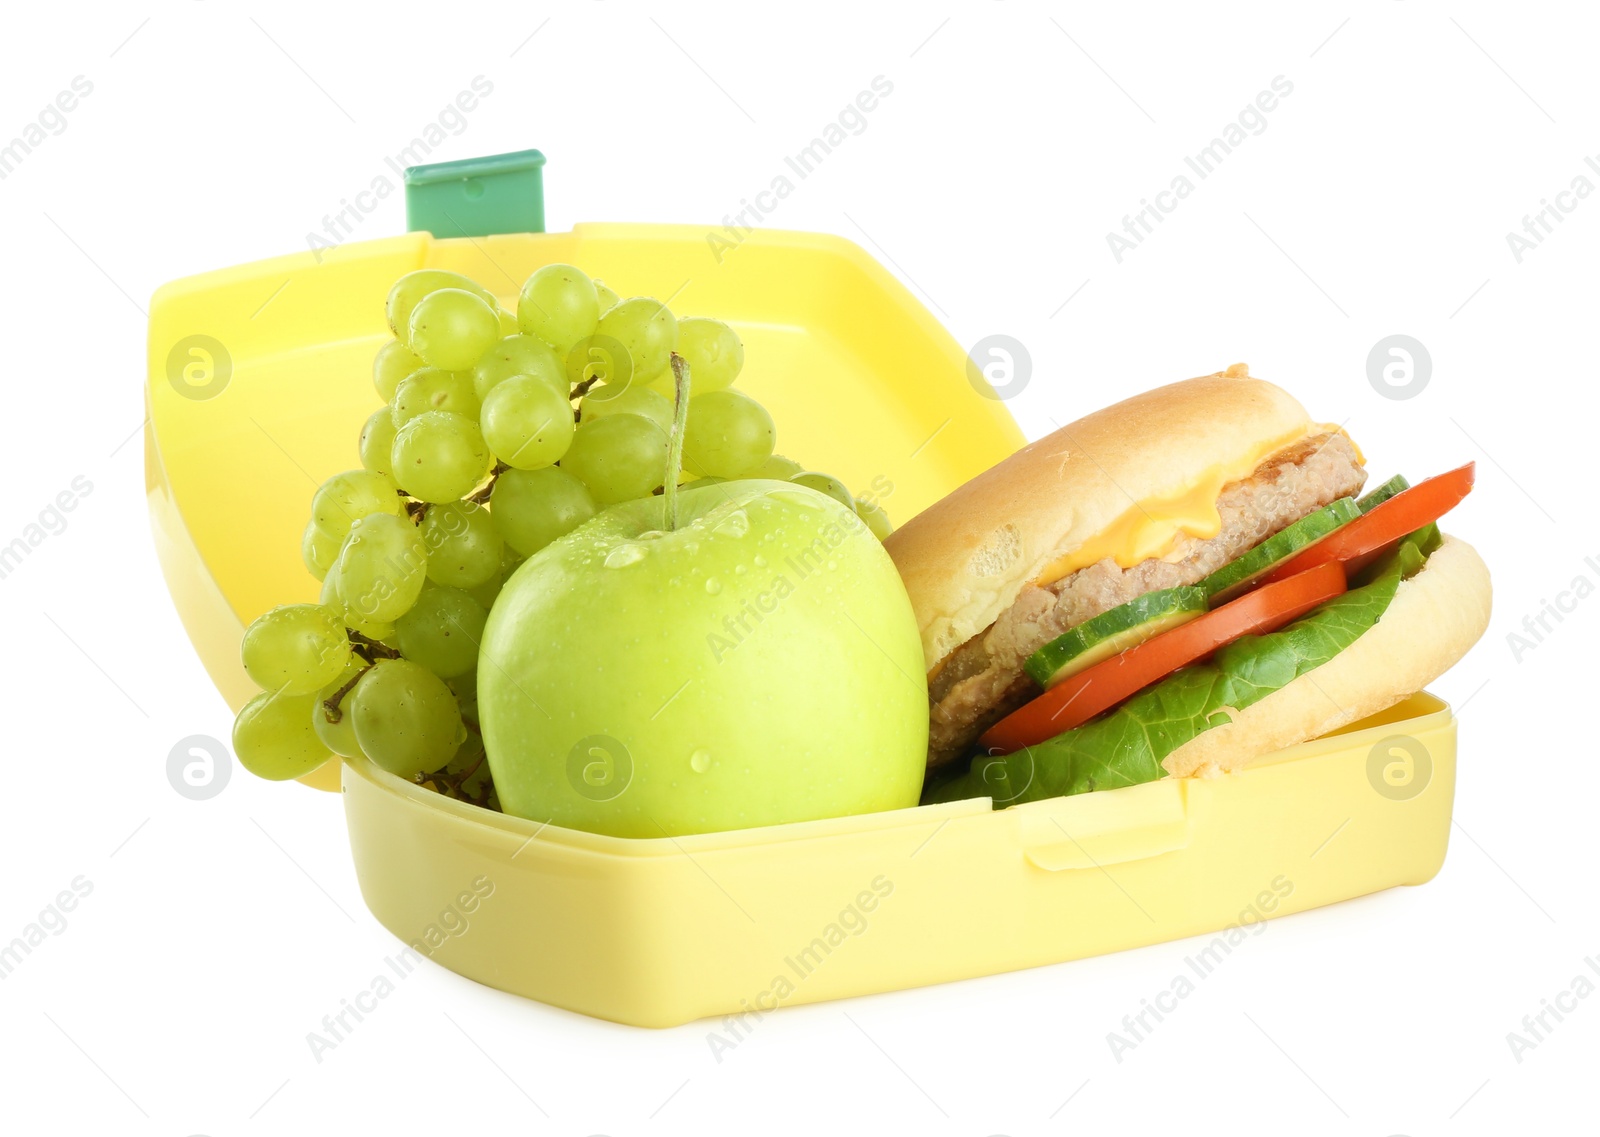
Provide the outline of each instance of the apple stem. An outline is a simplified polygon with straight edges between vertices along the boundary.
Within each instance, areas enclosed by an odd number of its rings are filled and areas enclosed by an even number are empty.
[[[665,527],[668,531],[675,530],[678,524],[677,503],[678,475],[681,465],[690,390],[690,366],[675,351],[670,358],[674,382],[675,403],[673,424],[669,439],[667,472],[663,485],[665,501]]]

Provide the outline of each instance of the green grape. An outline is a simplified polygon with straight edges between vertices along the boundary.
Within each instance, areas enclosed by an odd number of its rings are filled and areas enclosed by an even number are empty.
[[[874,502],[858,497],[854,500],[857,514],[877,539],[884,541],[893,530],[888,514]]]
[[[477,671],[473,670],[458,676],[446,679],[446,684],[456,697],[464,722],[474,726],[480,724],[477,708]]]
[[[668,437],[654,422],[636,415],[629,414],[584,421],[578,428],[562,461],[562,468],[582,481],[597,502],[606,505],[649,496],[655,488],[662,485],[666,473]]]
[[[746,477],[788,481],[796,474],[804,473],[804,469],[800,464],[780,455],[773,454]]]
[[[346,699],[360,749],[378,766],[409,781],[445,765],[466,736],[456,699],[444,682],[420,664],[406,659],[386,659],[376,662]]]
[[[346,611],[340,585],[339,564],[337,555],[323,577],[318,603],[334,611],[341,612]],[[353,626],[349,622],[347,613],[346,622],[347,626]]]
[[[747,476],[772,456],[775,439],[775,428],[770,414],[756,401],[739,391],[721,390],[691,397],[683,445],[684,464],[692,473],[730,478]]]
[[[338,712],[330,712],[325,703],[365,670],[369,664],[354,655],[339,676],[318,692],[311,711],[313,729],[324,745],[335,754],[350,757],[363,756],[354,734],[353,717],[348,711],[348,691],[346,691]],[[338,713],[337,722],[330,719],[330,713]]]
[[[423,590],[414,606],[395,624],[403,657],[420,664],[441,678],[461,676],[475,669],[487,614],[486,610],[466,592],[455,588],[433,585]]]
[[[599,314],[603,316],[608,310],[619,302],[620,298],[618,294],[597,278],[593,282],[597,294]]]
[[[744,360],[744,348],[737,334],[725,323],[712,319],[695,317],[679,320],[677,353],[689,364],[694,393],[701,394],[723,390],[732,385],[741,370]]]
[[[393,623],[363,619],[358,613],[352,612],[341,592],[339,563],[336,558],[325,577],[319,600],[319,604],[336,612],[343,612],[345,626],[372,640],[387,642],[394,636],[395,630]]]
[[[490,611],[502,588],[525,558],[508,544],[503,544],[499,571],[493,577],[481,584],[465,590],[487,611]]]
[[[392,468],[398,481],[411,496],[432,503],[452,502],[470,494],[490,468],[491,455],[477,424],[465,416],[445,411],[428,411],[406,422],[399,428],[391,453]]]
[[[519,334],[520,328],[515,315],[497,306],[496,311],[501,336],[506,337]]]
[[[396,625],[392,622],[385,623],[362,621],[348,625],[355,631],[376,642],[380,642],[390,647],[395,647]],[[348,622],[351,618],[347,609],[346,617]]]
[[[250,678],[264,690],[296,695],[313,693],[336,677],[350,658],[350,645],[339,613],[317,604],[298,604],[277,607],[260,616],[246,629],[241,644],[241,659]]]
[[[684,490],[698,489],[726,483],[729,479],[711,476],[690,479],[682,483],[680,488]]]
[[[504,542],[488,510],[473,502],[461,501],[430,506],[424,514],[420,527],[421,536],[428,551],[427,577],[437,584],[466,589],[500,578]]]
[[[316,694],[292,695],[264,692],[247,703],[235,720],[232,736],[234,754],[245,769],[266,780],[286,780],[301,777],[318,769],[332,754],[315,733],[311,718],[311,707],[317,698]]]
[[[631,358],[616,340],[596,334],[582,338],[566,354],[564,362],[564,377],[570,386],[604,384],[617,390],[628,389],[634,376]]]
[[[426,579],[427,549],[417,528],[409,519],[379,513],[362,519],[353,526],[338,558],[336,591],[346,612],[369,625],[393,623],[414,605]]]
[[[470,801],[485,802],[493,791],[492,776],[481,735],[474,731],[468,731],[467,736],[445,768],[445,776],[457,784],[457,796]]]
[[[373,412],[361,431],[358,448],[362,465],[369,471],[389,477],[391,470],[391,451],[396,428],[391,407],[385,406]]]
[[[499,579],[501,588],[508,582],[525,561],[526,556],[513,547],[508,541],[503,547]],[[590,508],[594,509],[591,498]],[[492,606],[485,604],[486,609]],[[578,483],[580,489],[582,483]]]
[[[501,381],[513,375],[530,375],[543,381],[564,398],[568,396],[569,386],[561,360],[550,346],[534,336],[514,334],[503,338],[479,362],[473,372],[474,391],[480,403],[485,400],[490,390]]]
[[[641,416],[654,422],[664,431],[670,431],[673,420],[673,402],[657,392],[641,385],[609,386],[596,387],[583,398],[581,405],[582,416],[586,422],[616,414],[632,414]]]
[[[329,532],[319,527],[313,522],[308,522],[303,534],[301,549],[303,562],[310,573],[319,580],[324,580],[338,556],[344,535]]]
[[[344,624],[348,628],[352,628],[367,635],[350,620],[350,613],[344,605],[344,593],[339,586],[339,558],[335,557],[322,578],[322,593],[318,593],[317,602],[329,611],[344,613]],[[339,542],[341,549],[345,542]]]
[[[379,397],[386,403],[390,402],[400,381],[413,372],[425,366],[424,362],[398,340],[390,340],[380,348],[374,360],[373,381]]]
[[[330,478],[320,486],[312,499],[311,523],[326,533],[342,539],[355,522],[371,514],[379,513],[397,516],[404,510],[394,482],[387,476],[363,469],[343,472]]]
[[[493,302],[486,303],[480,296],[462,289],[445,288],[430,293],[419,301],[411,313],[409,342],[412,350],[429,365],[447,370],[457,371],[473,368],[501,337],[500,326]]]
[[[504,579],[499,573],[478,585],[463,590],[487,612],[492,610],[493,604],[503,587]]]
[[[480,413],[480,404],[474,388],[472,372],[450,371],[432,367],[426,367],[404,378],[396,390],[392,402],[393,425],[397,429],[420,414],[430,411],[445,411],[460,414],[475,421]]]
[[[563,355],[581,339],[594,332],[599,315],[599,303],[595,287],[588,276],[572,265],[553,264],[540,268],[531,275],[521,290],[518,306],[518,322],[522,332],[537,337]]]
[[[566,453],[574,434],[574,415],[569,401],[543,381],[532,376],[518,375],[501,382],[492,389],[482,408],[481,427],[485,441],[498,459],[509,466],[521,469],[534,469],[552,465]]]
[[[805,486],[830,496],[844,505],[853,512],[855,508],[855,501],[846,487],[839,480],[821,472],[807,471],[793,476],[788,479],[792,483]]]
[[[468,278],[456,273],[434,269],[424,269],[405,274],[392,286],[386,301],[386,315],[390,329],[399,341],[409,344],[411,317],[416,306],[425,296],[440,289],[449,288],[472,292],[494,309],[498,305],[493,294]]]
[[[597,510],[595,501],[584,484],[569,472],[558,466],[533,471],[507,470],[498,475],[491,495],[490,508],[493,519],[508,548],[526,558],[593,517]]]
[[[613,341],[626,353],[628,367],[627,376],[616,379],[607,378],[607,382],[620,387],[635,378],[650,380],[668,366],[670,354],[677,347],[679,336],[677,320],[665,305],[651,298],[640,297],[624,300],[612,307],[599,322],[595,330],[596,337]]]

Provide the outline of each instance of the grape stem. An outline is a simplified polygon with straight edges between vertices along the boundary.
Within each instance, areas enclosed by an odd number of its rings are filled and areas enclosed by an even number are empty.
[[[600,374],[594,374],[583,380],[573,387],[569,394],[569,400],[580,400],[580,405],[574,409],[574,420],[575,424],[582,421],[582,409],[581,401],[593,386],[600,381]]]
[[[663,484],[665,501],[665,527],[668,531],[675,530],[678,525],[677,499],[678,475],[681,465],[690,390],[690,366],[681,356],[673,352],[670,359],[674,382],[675,407],[672,428],[669,440],[667,471]]]
[[[488,481],[481,487],[464,498],[465,501],[481,504],[488,502],[500,474],[509,468],[504,462],[497,462],[491,471]]]
[[[331,724],[337,724],[342,720],[343,714],[341,703],[344,696],[350,692],[359,681],[373,666],[370,660],[365,668],[361,669],[324,701],[324,713],[326,721]]]
[[[354,652],[366,661],[369,665],[379,658],[392,659],[400,658],[401,652],[377,640],[372,639],[348,627],[346,631]]]
[[[458,775],[453,776],[449,773],[448,766],[421,776],[419,784],[433,783],[437,786],[442,786],[447,796],[457,796],[462,800],[468,800],[477,804],[477,799],[463,791],[464,783],[475,774],[485,759],[485,755],[481,752],[472,766]]]

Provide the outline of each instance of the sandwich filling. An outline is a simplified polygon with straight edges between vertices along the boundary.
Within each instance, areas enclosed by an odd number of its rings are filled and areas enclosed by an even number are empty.
[[[1194,584],[1307,514],[1338,499],[1358,494],[1367,476],[1354,445],[1340,432],[1312,435],[1264,460],[1249,476],[1224,486],[1216,504],[1222,527],[1214,538],[1202,539],[1180,533],[1171,552],[1123,568],[1110,556],[1050,583],[1026,585],[1013,604],[986,629],[954,651],[930,680],[929,766],[941,765],[962,755],[987,728],[1037,695],[1040,688],[1022,669],[1027,658],[1063,632],[1150,591]]]
[[[978,756],[964,772],[958,763],[931,775],[925,788],[924,804],[989,796],[996,807],[1140,784],[1181,772],[1168,767],[1175,755],[1207,732],[1235,722],[1252,707],[1336,659],[1386,619],[1404,581],[1414,577],[1445,541],[1432,521],[1401,539],[1399,544],[1356,577],[1355,586],[1291,624],[1265,634],[1245,636],[1220,648],[1209,661],[1179,668],[1103,715],[1037,744],[1003,755]],[[1488,622],[1487,594],[1482,595],[1479,619]],[[1403,696],[1398,689],[1382,708]],[[1350,720],[1341,715],[1333,720],[1334,727]],[[1247,750],[1236,757],[1247,760],[1256,754]]]

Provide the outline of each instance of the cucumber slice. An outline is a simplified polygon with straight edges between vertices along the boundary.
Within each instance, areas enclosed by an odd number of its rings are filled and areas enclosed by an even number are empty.
[[[1403,475],[1396,475],[1358,500],[1356,504],[1363,515],[1411,486]]]
[[[1208,607],[1205,592],[1197,586],[1186,586],[1147,593],[1075,626],[1032,654],[1024,664],[1025,671],[1047,689],[1068,677],[1168,630],[1204,614]]]
[[[1337,500],[1300,519],[1254,547],[1237,559],[1221,567],[1199,583],[1212,605],[1224,603],[1240,595],[1259,579],[1295,555],[1303,551],[1362,514],[1355,499],[1347,497]]]

